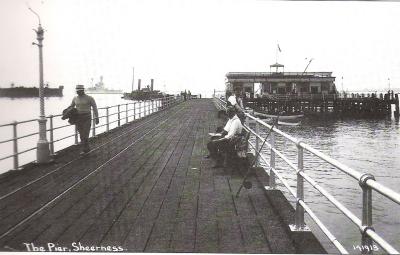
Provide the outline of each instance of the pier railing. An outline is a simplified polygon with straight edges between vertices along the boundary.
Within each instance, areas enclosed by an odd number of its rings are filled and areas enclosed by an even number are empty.
[[[386,187],[375,180],[374,176],[368,173],[361,173],[349,167],[313,148],[300,140],[291,136],[251,115],[246,112],[246,121],[245,128],[248,129],[255,138],[255,143],[248,142],[256,153],[256,163],[259,164],[262,160],[268,167],[263,169],[269,174],[269,184],[264,188],[269,189],[276,189],[276,179],[277,177],[296,200],[295,217],[295,224],[290,226],[292,231],[303,231],[307,229],[304,220],[305,211],[338,250],[341,254],[348,254],[348,252],[317,216],[306,202],[304,198],[304,181],[307,181],[311,186],[322,194],[327,199],[361,231],[361,242],[360,251],[367,253],[374,251],[373,241],[390,254],[400,254],[396,249],[382,238],[373,227],[372,191],[375,191],[399,205],[400,203],[400,194]],[[339,170],[353,178],[359,185],[362,191],[362,219],[360,219],[348,209],[326,190],[308,175],[304,172],[304,166],[303,155],[304,151],[309,152]],[[297,189],[295,191],[275,168],[275,160],[276,156],[280,157],[288,165],[290,169],[296,171],[297,181]],[[291,142],[297,146],[297,166],[292,162],[280,151],[275,146],[275,140],[277,135],[281,136],[287,141]],[[265,145],[270,149],[270,157],[268,160],[263,153],[258,153],[260,145],[266,140],[261,137],[260,128],[261,126],[271,130],[269,141],[265,141]],[[226,102],[218,98],[213,98],[218,109],[226,109]],[[255,123],[255,131],[250,127],[249,122]]]
[[[141,118],[170,107],[182,101],[182,97],[166,96],[167,97],[156,98],[151,100],[141,101],[98,108],[99,114],[99,125],[95,125],[95,120],[92,113],[92,117],[91,136],[93,137],[100,133],[97,131],[104,126],[105,128],[104,132],[108,132],[113,124],[118,127],[122,125]],[[20,136],[18,136],[18,126],[22,124],[30,124],[35,125],[39,119],[31,119],[24,121],[13,121],[15,122],[0,125],[0,129],[10,127],[12,127],[12,138],[0,141],[0,144],[12,143],[12,154],[6,155],[0,158],[0,162],[13,157],[13,170],[18,170],[20,167],[19,159],[21,154],[24,154],[37,149],[36,145],[27,149],[21,151],[18,149],[20,140],[25,138],[34,137],[40,133],[35,132]],[[74,137],[75,144],[78,144],[78,132],[75,126],[73,133],[69,133],[62,137],[55,138],[54,131],[64,129],[70,128],[75,125],[68,124],[54,127],[54,118],[61,118],[62,114],[58,115],[50,115],[46,117],[48,126],[46,130],[48,134],[47,136],[49,143],[50,154],[55,155],[54,145],[61,141]]]

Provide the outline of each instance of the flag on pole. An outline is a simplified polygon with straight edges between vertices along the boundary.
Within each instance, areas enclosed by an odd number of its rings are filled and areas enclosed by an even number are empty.
[[[278,43],[277,46],[280,53],[281,51],[281,49]]]

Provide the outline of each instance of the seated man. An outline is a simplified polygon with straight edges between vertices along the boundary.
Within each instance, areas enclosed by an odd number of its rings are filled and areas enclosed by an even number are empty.
[[[207,145],[208,151],[209,149],[210,156],[216,159],[216,164],[213,168],[223,167],[223,162],[222,152],[227,152],[230,147],[235,146],[231,143],[231,139],[236,135],[241,134],[243,126],[240,120],[236,114],[236,110],[232,107],[228,107],[227,112],[229,119],[226,124],[223,131],[220,136],[212,137],[210,142]]]

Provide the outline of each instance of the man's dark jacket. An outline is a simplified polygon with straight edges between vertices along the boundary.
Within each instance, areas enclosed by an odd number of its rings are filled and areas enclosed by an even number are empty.
[[[68,119],[68,122],[71,124],[76,124],[78,115],[77,109],[75,107],[69,106],[69,107],[63,110],[62,117],[63,120]]]

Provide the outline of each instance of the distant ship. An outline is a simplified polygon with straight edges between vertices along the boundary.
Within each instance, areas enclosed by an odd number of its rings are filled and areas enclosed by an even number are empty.
[[[163,95],[163,93],[158,90],[153,90],[154,81],[155,80],[151,79],[151,85],[146,87],[146,88],[141,89],[140,87],[141,85],[141,79],[139,79],[138,82],[138,90],[135,90],[129,93],[124,93],[123,99],[138,100],[148,100],[162,97]]]
[[[31,97],[39,97],[39,88],[35,87],[27,87],[19,86],[21,87],[16,87],[12,84],[10,88],[0,88],[0,97],[20,98]],[[49,88],[47,83],[44,88],[44,96],[47,97],[62,97],[63,95],[63,86],[59,86],[58,88]]]
[[[94,87],[87,88],[85,91],[87,94],[121,94],[123,93],[122,90],[116,90],[105,88],[103,81],[103,76],[100,76],[100,81],[97,83],[96,83]]]
[[[148,100],[162,97],[163,95],[160,91],[156,90],[150,90],[149,88],[145,88],[141,90],[137,90],[130,92],[132,93],[124,93],[123,99],[137,100]]]

